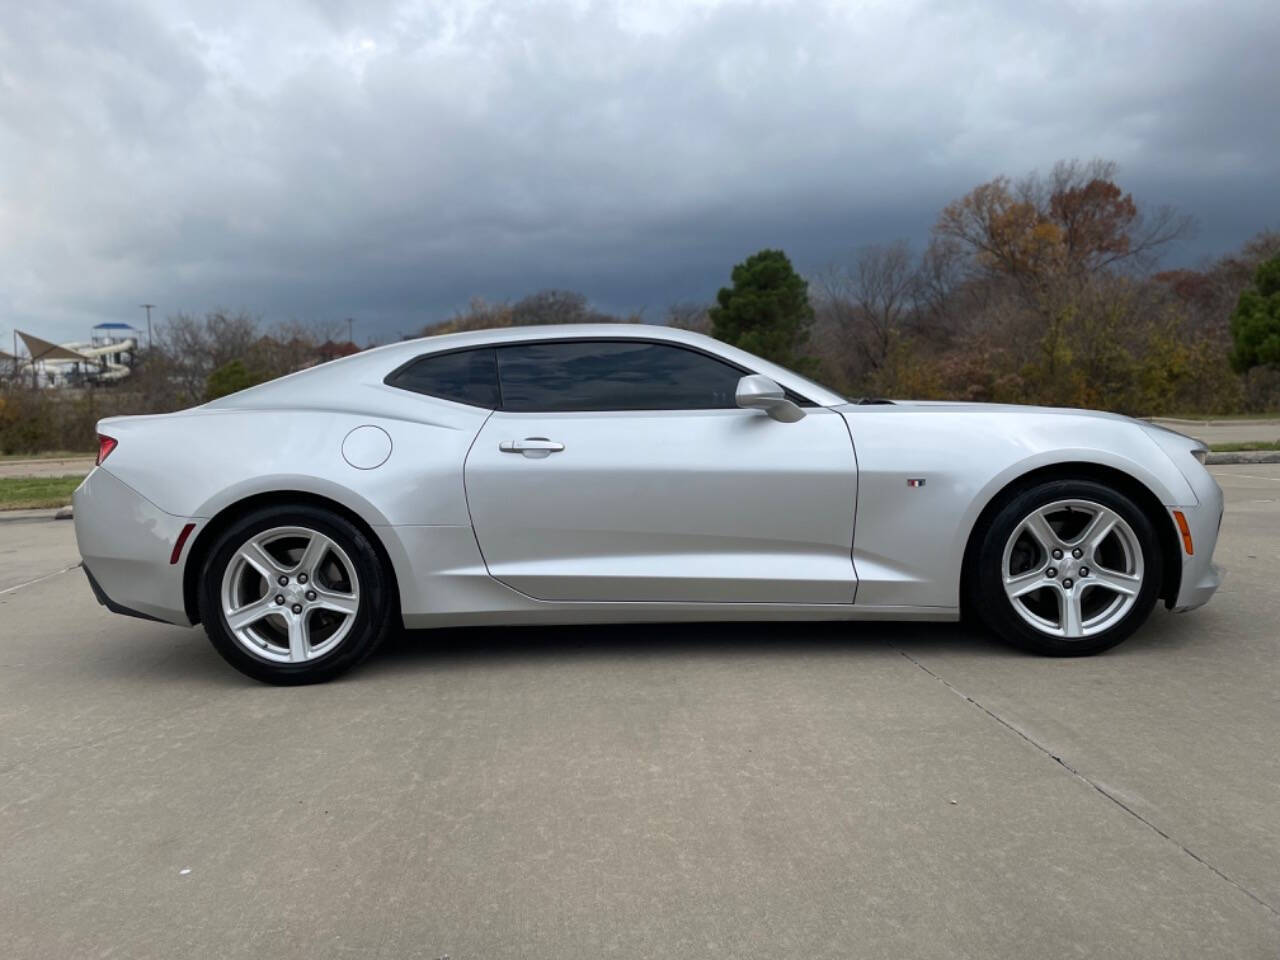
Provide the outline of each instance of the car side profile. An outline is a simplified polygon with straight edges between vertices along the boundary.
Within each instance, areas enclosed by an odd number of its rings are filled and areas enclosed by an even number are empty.
[[[98,599],[113,611],[184,625],[203,624],[214,646],[234,667],[262,681],[288,684],[330,680],[367,657],[391,628],[491,624],[770,620],[954,620],[969,611],[1009,643],[1046,655],[1081,655],[1108,649],[1138,629],[1158,601],[1179,612],[1206,603],[1222,577],[1212,558],[1224,502],[1198,441],[1126,417],[1076,410],[939,402],[854,403],[789,370],[702,335],[665,327],[610,324],[486,330],[397,343],[311,368],[178,413],[101,420],[99,463],[73,496],[76,533],[86,575]]]

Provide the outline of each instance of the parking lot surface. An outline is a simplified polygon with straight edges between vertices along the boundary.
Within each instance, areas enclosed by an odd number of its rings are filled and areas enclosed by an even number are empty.
[[[1280,932],[1280,466],[1215,467],[1229,502],[1217,556],[1230,575],[1210,606],[1183,616],[1159,611],[1137,636],[1103,657],[1055,661],[1019,654],[961,625],[798,624],[448,631],[407,635],[346,679],[321,687],[278,689],[257,685],[224,666],[200,632],[118,617],[97,606],[79,569],[69,522],[0,523],[0,921],[5,957],[552,957],[1276,957]]]

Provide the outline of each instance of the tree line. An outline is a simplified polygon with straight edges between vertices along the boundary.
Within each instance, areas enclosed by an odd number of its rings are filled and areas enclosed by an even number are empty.
[[[1137,415],[1265,411],[1280,407],[1280,376],[1275,363],[1257,362],[1238,350],[1232,327],[1233,310],[1253,286],[1257,269],[1280,254],[1280,233],[1264,233],[1201,269],[1158,270],[1162,255],[1191,229],[1190,220],[1169,207],[1146,211],[1116,183],[1114,163],[1058,163],[1047,177],[998,178],[977,187],[941,210],[926,248],[916,253],[904,242],[861,249],[849,261],[818,272],[810,288],[815,317],[805,338],[826,379],[850,393],[1095,407]]]
[[[662,319],[666,324],[701,331],[816,378],[845,395],[1087,406],[1138,415],[1258,412],[1280,410],[1280,232],[1263,232],[1199,269],[1159,270],[1162,257],[1193,228],[1190,220],[1170,207],[1146,209],[1117,183],[1115,164],[1096,160],[1059,162],[1047,176],[996,177],[943,208],[922,250],[903,240],[867,246],[802,278],[782,250],[762,250],[735,266],[712,302],[674,304]],[[286,324],[268,328],[247,312],[215,311],[202,317],[178,314],[160,323],[130,378],[116,386],[68,391],[32,391],[21,376],[0,384],[0,450],[90,449],[96,419],[112,414],[160,412],[188,407],[356,349],[342,338],[342,325]],[[563,323],[642,322],[649,318],[598,311],[581,292],[545,289],[509,303],[473,299],[466,309],[417,333],[422,337],[483,328]]]
[[[704,332],[813,377],[846,395],[1045,404],[1101,408],[1140,416],[1259,412],[1280,410],[1280,233],[1264,232],[1200,269],[1159,270],[1161,257],[1193,228],[1190,219],[1169,207],[1145,209],[1117,183],[1113,162],[1059,162],[1047,176],[1001,177],[980,185],[942,209],[925,248],[917,250],[904,240],[864,247],[804,278],[797,274],[783,250],[761,250],[736,266],[714,302],[674,304],[663,318],[667,324]],[[478,300],[446,322],[425,327],[420,335],[534,323],[637,320],[595,312],[581,293],[546,291],[510,304]]]

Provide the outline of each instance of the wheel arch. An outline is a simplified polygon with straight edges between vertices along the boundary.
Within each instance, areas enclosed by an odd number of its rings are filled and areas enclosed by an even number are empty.
[[[382,539],[365,519],[349,507],[337,501],[319,494],[297,490],[278,490],[252,494],[223,506],[201,527],[187,553],[183,574],[183,597],[185,612],[193,625],[200,623],[198,595],[199,577],[209,552],[221,533],[246,511],[268,506],[291,506],[306,505],[326,510],[340,516],[358,528],[372,543],[392,587],[392,602],[397,615],[400,608],[400,588],[395,566]]]
[[[1002,507],[1022,491],[1042,483],[1058,480],[1089,480],[1110,486],[1128,496],[1149,517],[1157,533],[1163,562],[1162,581],[1158,595],[1168,607],[1172,606],[1179,592],[1182,572],[1181,549],[1167,509],[1157,494],[1141,480],[1118,468],[1096,463],[1082,461],[1051,464],[1028,471],[1008,482],[993,495],[979,513],[968,534],[961,567],[960,599],[961,609],[967,616],[974,604],[971,574],[986,527]]]

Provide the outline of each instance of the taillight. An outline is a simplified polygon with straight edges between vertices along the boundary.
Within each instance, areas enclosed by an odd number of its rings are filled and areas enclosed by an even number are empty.
[[[97,465],[101,465],[118,445],[118,441],[114,438],[104,435],[99,434],[98,439],[99,447],[96,462]]]

